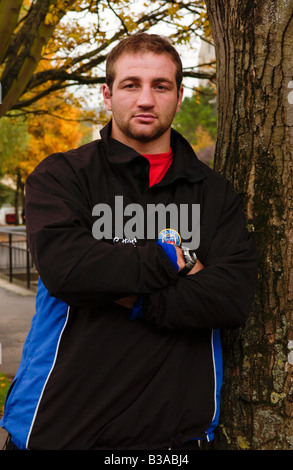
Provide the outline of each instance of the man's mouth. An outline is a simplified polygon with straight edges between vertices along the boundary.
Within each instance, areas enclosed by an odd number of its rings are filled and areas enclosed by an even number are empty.
[[[139,113],[134,116],[135,119],[141,122],[148,123],[150,123],[156,120],[157,119],[155,115],[147,113]]]

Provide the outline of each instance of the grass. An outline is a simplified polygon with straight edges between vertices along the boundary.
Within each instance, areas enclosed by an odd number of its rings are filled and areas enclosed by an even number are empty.
[[[11,383],[12,379],[7,377],[5,374],[1,373],[0,374],[0,418],[1,418],[4,412],[4,408],[5,398],[9,387]]]

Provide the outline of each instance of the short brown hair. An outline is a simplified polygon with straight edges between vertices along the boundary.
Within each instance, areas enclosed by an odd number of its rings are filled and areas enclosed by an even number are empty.
[[[112,92],[112,87],[115,77],[115,69],[114,67],[117,60],[122,54],[127,53],[133,54],[151,52],[157,54],[167,53],[171,58],[175,64],[176,68],[176,80],[178,91],[181,85],[183,76],[182,67],[182,63],[179,54],[169,41],[165,38],[156,34],[138,33],[128,37],[116,45],[110,52],[107,58],[106,65],[106,83]]]

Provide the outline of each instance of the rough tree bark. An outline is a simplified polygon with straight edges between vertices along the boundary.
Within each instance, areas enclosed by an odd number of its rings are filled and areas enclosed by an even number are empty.
[[[293,111],[293,0],[205,0],[215,46],[217,63],[218,108],[218,134],[215,163],[216,169],[230,180],[235,188],[243,197],[243,203],[247,216],[248,228],[252,232],[258,246],[259,262],[259,274],[257,296],[249,319],[243,329],[223,334],[223,343],[226,353],[220,425],[214,444],[215,449],[293,450],[293,387],[292,383],[293,349],[293,219],[292,211]]]

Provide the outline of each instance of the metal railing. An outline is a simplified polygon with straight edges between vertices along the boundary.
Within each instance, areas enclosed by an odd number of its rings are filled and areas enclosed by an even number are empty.
[[[8,277],[11,284],[14,281],[25,282],[28,289],[32,288],[32,279],[35,278],[35,271],[31,257],[27,241],[26,231],[25,227],[19,226],[15,227],[0,227],[0,273],[6,277]]]

